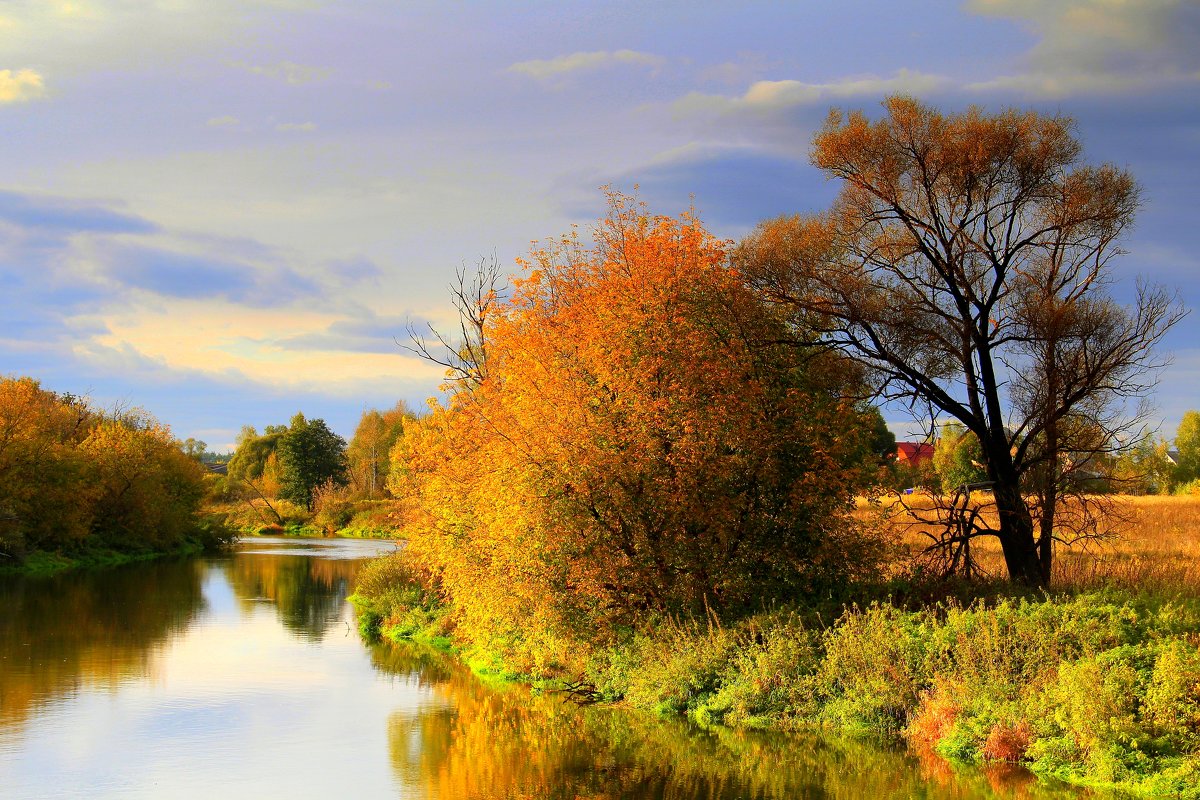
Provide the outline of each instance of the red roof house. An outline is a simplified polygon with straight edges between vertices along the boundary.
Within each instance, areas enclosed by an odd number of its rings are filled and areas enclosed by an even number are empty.
[[[932,459],[934,452],[934,446],[930,444],[911,442],[898,442],[896,446],[897,450],[896,457],[897,463],[913,466],[918,466]]]

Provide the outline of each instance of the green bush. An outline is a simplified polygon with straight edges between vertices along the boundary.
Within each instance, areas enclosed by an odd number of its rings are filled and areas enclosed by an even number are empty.
[[[804,625],[799,616],[792,612],[757,616],[748,621],[742,643],[728,663],[719,687],[709,700],[695,709],[693,716],[701,723],[720,723],[745,728],[793,728],[814,718],[818,711],[818,671],[821,655],[820,634]]]
[[[904,612],[887,605],[874,605],[865,610],[852,608],[826,634],[824,640],[824,657],[817,675],[825,701],[820,716],[825,722],[843,728],[900,732],[919,701],[921,692],[929,683],[925,670],[926,654],[931,631],[926,615]]]
[[[413,565],[401,549],[394,553],[368,562],[356,575],[355,592],[350,598],[358,613],[360,631],[368,638],[377,638],[383,629],[393,638],[437,637],[445,634],[444,624],[447,617],[435,590],[433,578]]]

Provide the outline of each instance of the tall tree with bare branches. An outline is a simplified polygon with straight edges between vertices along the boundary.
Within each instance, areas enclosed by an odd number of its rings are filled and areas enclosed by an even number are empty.
[[[818,330],[820,340],[868,367],[882,398],[905,402],[932,427],[940,417],[955,420],[978,438],[995,505],[995,527],[981,513],[946,541],[985,535],[998,537],[1010,578],[1029,585],[1045,585],[1050,578],[1060,499],[1091,457],[1119,447],[1124,433],[1141,423],[1142,405],[1160,365],[1153,347],[1184,312],[1170,292],[1141,285],[1131,306],[1119,305],[1108,292],[1112,263],[1138,208],[1139,188],[1130,173],[1110,165],[1086,166],[1070,119],[1012,110],[989,116],[975,107],[962,114],[943,114],[908,97],[891,97],[880,120],[833,111],[813,142],[812,161],[843,186],[832,209],[821,215],[777,219],[761,224],[739,248],[740,264],[763,294],[795,314],[800,330]],[[1082,531],[1095,517],[1075,525]]]

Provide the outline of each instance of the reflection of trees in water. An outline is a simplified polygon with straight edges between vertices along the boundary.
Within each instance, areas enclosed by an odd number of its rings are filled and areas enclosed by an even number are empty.
[[[227,577],[243,607],[250,610],[256,600],[265,598],[274,604],[281,623],[290,631],[305,639],[320,640],[340,617],[343,603],[350,590],[352,579],[361,562],[294,555],[243,553],[223,564]]]
[[[125,680],[147,676],[153,648],[186,626],[203,606],[200,563],[189,561],[134,565],[103,571],[77,571],[45,578],[10,577],[0,580],[0,726],[7,727],[23,723],[36,709],[84,686],[114,687]]]
[[[394,712],[389,722],[389,744],[395,777],[406,787],[419,788],[423,797],[462,800],[499,798],[708,800],[712,798],[831,798],[835,800],[867,798],[1003,798],[1025,800],[1078,797],[1076,790],[1043,786],[1023,771],[956,769],[937,757],[921,759],[871,743],[824,736],[767,736],[723,730],[706,732],[689,725],[611,708],[578,708],[554,696],[533,696],[519,687],[487,689],[464,668],[446,658],[412,647],[395,647],[400,656],[377,655],[375,664],[382,670],[419,671],[416,678],[431,688],[435,698],[426,708]]]

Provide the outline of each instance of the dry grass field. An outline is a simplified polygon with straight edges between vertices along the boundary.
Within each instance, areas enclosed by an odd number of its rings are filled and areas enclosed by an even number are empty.
[[[1080,590],[1110,587],[1168,595],[1200,596],[1200,495],[1186,496],[1113,496],[1104,498],[1108,505],[1104,520],[1111,529],[1111,536],[1057,547],[1052,585],[1055,590]],[[894,500],[884,499],[878,507],[860,500],[857,516],[871,524],[883,524],[893,532],[903,552],[914,558],[929,541],[917,528],[905,523]],[[1005,575],[998,541],[990,537],[975,540],[971,553],[986,572],[999,576]],[[926,497],[907,501],[917,507],[928,507],[932,504]],[[971,498],[984,506],[990,498],[985,495]]]

